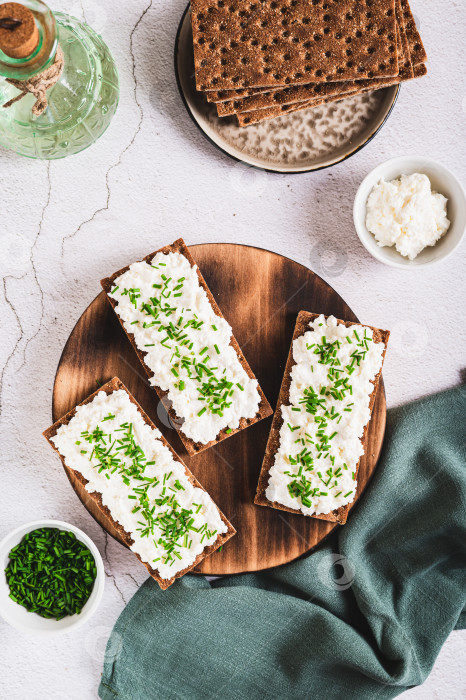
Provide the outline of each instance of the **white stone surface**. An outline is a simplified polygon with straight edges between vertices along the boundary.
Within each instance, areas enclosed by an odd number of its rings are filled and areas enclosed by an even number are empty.
[[[44,516],[71,521],[93,537],[105,558],[107,583],[101,610],[83,630],[54,641],[25,638],[1,621],[0,697],[10,700],[88,700],[96,698],[105,642],[121,609],[145,578],[145,572],[130,553],[105,535],[75,497],[59,462],[40,435],[50,422],[52,382],[60,354],[75,321],[99,291],[98,279],[183,234],[187,242],[228,241],[258,245],[289,256],[321,274],[345,298],[362,321],[393,330],[384,374],[390,407],[459,384],[466,344],[464,323],[465,246],[449,260],[425,271],[407,273],[380,265],[365,252],[352,227],[352,203],[358,184],[372,167],[393,155],[416,154],[437,158],[465,181],[466,80],[462,63],[466,17],[464,0],[452,0],[440,10],[436,0],[411,0],[429,56],[429,76],[404,86],[394,112],[380,134],[359,154],[332,169],[310,174],[283,176],[251,171],[227,158],[207,143],[186,114],[176,88],[172,56],[175,33],[186,0],[113,0],[60,0],[55,7],[83,17],[101,32],[114,53],[121,75],[121,103],[109,131],[89,150],[64,161],[49,163],[29,161],[3,151],[0,155],[0,272],[3,278],[0,289],[1,446],[0,453],[0,537],[22,522]],[[466,654],[466,632],[456,632],[448,639],[426,684],[405,694],[407,698],[454,700],[465,696],[464,666],[458,660]],[[431,334],[432,320],[441,321],[442,333]]]

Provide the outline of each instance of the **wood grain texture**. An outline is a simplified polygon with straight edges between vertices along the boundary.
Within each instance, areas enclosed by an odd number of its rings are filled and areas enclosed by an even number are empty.
[[[213,553],[194,571],[205,574],[220,575],[265,569],[292,561],[312,549],[335,528],[337,524],[258,506],[253,502],[271,423],[270,417],[246,429],[229,439],[193,457],[188,456],[175,430],[170,425],[165,409],[152,389],[133,349],[102,291],[85,311],[69,337],[58,366],[53,393],[53,421],[57,420],[97,388],[96,382],[103,383],[116,375],[120,378],[236,529],[237,533],[222,551]],[[276,404],[298,311],[303,309],[351,321],[359,321],[344,300],[324,281],[304,266],[269,251],[235,244],[202,244],[190,248],[224,315],[231,325],[244,354],[271,404]],[[381,380],[367,434],[366,453],[361,461],[356,502],[374,472],[382,446],[386,415],[385,393]],[[88,510],[118,540],[118,533],[102,521],[100,511],[93,505],[83,487],[69,475],[73,487]],[[362,319],[370,324],[373,319]]]

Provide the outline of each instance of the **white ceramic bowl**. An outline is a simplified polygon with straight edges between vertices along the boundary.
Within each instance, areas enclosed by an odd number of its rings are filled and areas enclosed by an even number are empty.
[[[437,162],[427,158],[414,156],[406,156],[391,159],[381,164],[369,173],[362,182],[357,192],[354,203],[353,214],[354,222],[357,233],[363,245],[376,259],[385,264],[401,269],[416,270],[436,263],[448,257],[459,245],[463,238],[466,226],[466,197],[461,184],[449,169]],[[375,238],[367,229],[365,224],[367,199],[372,189],[381,179],[390,180],[414,173],[421,173],[428,176],[433,190],[442,194],[448,199],[447,210],[447,215],[450,221],[450,227],[444,236],[440,239],[436,245],[427,247],[413,260],[404,257],[393,247],[380,247],[376,242]]]
[[[105,574],[102,558],[96,546],[88,536],[78,528],[65,522],[53,520],[40,520],[25,524],[8,534],[0,543],[0,614],[4,620],[19,630],[28,634],[46,636],[62,634],[80,626],[90,618],[97,608],[103,595]],[[27,610],[9,598],[9,590],[4,572],[9,560],[9,551],[20,542],[24,535],[31,531],[43,527],[56,528],[74,533],[76,537],[88,547],[96,561],[97,574],[92,593],[80,613],[57,620],[44,618]]]

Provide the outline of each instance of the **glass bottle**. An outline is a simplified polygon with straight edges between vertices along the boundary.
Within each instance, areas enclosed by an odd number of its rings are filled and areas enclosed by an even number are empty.
[[[107,128],[117,108],[119,93],[117,70],[112,55],[104,42],[90,27],[74,18],[59,12],[54,13],[40,0],[22,0],[22,4],[14,3],[0,4],[0,144],[24,156],[43,159],[56,159],[81,151],[96,141]],[[58,46],[62,49],[64,60],[63,69],[57,83],[46,91],[47,107],[39,116],[32,113],[37,98],[29,92],[6,108],[2,106],[21,94],[18,84],[12,85],[6,79],[26,81],[55,65]],[[31,11],[36,28],[29,23]],[[22,44],[18,50],[10,48],[16,44]],[[26,38],[29,43],[20,43]],[[20,58],[11,55],[20,53]]]

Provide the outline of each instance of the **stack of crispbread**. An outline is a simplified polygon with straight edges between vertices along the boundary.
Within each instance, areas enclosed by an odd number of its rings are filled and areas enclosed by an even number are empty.
[[[396,84],[426,74],[426,54],[407,0],[191,0],[196,88],[205,93],[208,101],[215,103],[219,117],[236,115],[239,125],[245,126],[288,113]]]

